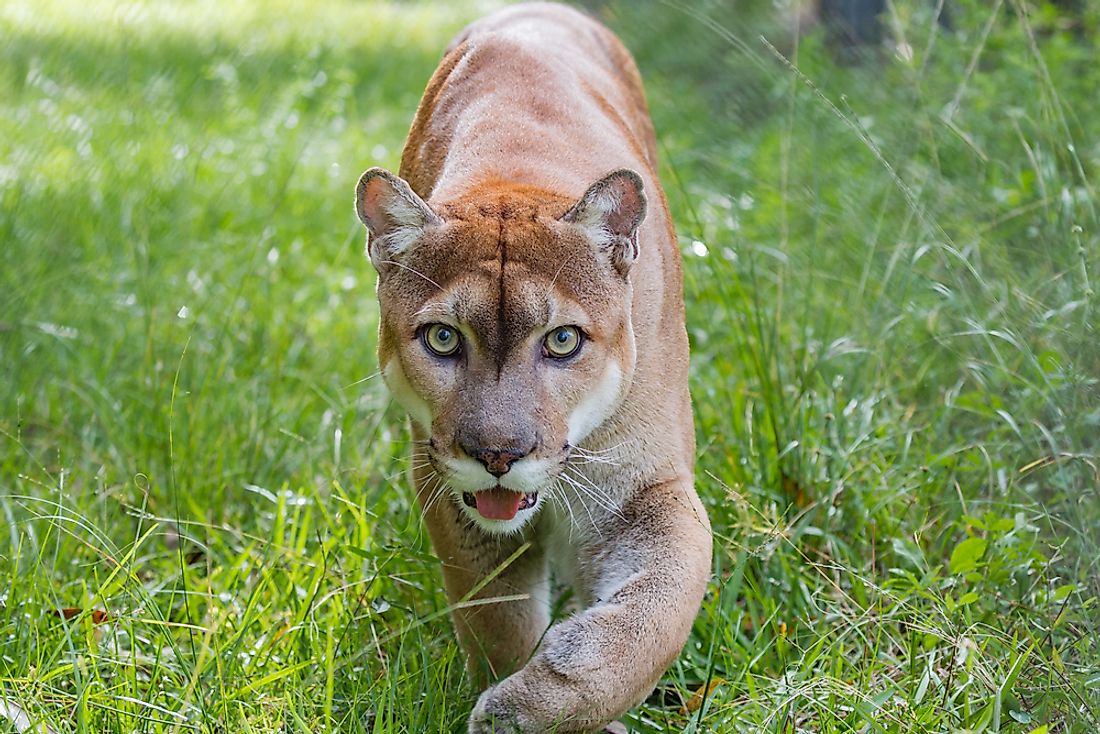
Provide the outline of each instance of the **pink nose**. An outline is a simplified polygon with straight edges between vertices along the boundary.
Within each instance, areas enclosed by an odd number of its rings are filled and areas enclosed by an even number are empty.
[[[527,453],[508,449],[498,449],[477,448],[467,451],[471,456],[483,464],[488,472],[494,476],[499,477],[508,472],[514,462],[524,457]]]

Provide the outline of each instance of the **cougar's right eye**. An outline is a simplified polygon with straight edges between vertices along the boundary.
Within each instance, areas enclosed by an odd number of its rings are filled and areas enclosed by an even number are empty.
[[[444,357],[455,356],[461,347],[461,339],[458,331],[454,327],[438,323],[428,325],[422,329],[421,336],[422,341],[427,349],[436,356]]]

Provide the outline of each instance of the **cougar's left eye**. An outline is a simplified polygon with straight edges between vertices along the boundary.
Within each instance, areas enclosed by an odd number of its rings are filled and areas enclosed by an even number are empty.
[[[423,329],[421,338],[427,349],[434,354],[441,357],[455,356],[461,347],[461,339],[458,331],[454,328],[445,324],[429,324]]]
[[[582,345],[583,338],[579,328],[572,326],[563,326],[555,329],[546,336],[543,343],[545,355],[557,359],[563,359],[574,355]]]

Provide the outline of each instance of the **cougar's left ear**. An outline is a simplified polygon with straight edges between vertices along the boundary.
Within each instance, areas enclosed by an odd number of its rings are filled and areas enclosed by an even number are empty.
[[[607,253],[615,268],[624,278],[639,254],[637,231],[646,214],[646,200],[642,178],[630,169],[619,169],[607,175],[592,185],[575,205],[561,219],[584,228],[594,243]]]
[[[367,250],[369,256],[376,269],[381,273],[388,263],[397,259],[411,248],[426,227],[441,224],[442,220],[411,188],[403,179],[381,168],[371,168],[362,174],[357,186],[355,206],[358,216],[369,232]]]

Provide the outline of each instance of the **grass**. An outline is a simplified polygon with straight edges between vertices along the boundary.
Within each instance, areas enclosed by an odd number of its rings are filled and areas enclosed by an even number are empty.
[[[894,1],[888,20],[901,45],[856,65],[838,65],[817,32],[795,38],[779,14],[704,2],[601,6],[606,18],[637,54],[662,142],[664,177],[684,246],[699,450],[698,483],[717,530],[714,581],[688,647],[653,697],[628,717],[636,731],[855,732],[1094,732],[1100,729],[1100,343],[1095,324],[1100,241],[1095,45],[1100,9],[1087,2],[1072,29],[1047,5],[958,0],[951,34],[935,27],[927,3]],[[450,35],[494,4],[332,3],[311,10],[291,3],[113,5],[95,0],[14,1],[0,8],[0,696],[58,732],[461,732],[473,698],[454,642],[438,572],[405,479],[406,427],[375,375],[373,282],[349,199],[357,174],[369,165],[395,166],[419,94]]]

